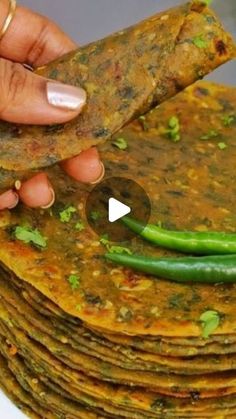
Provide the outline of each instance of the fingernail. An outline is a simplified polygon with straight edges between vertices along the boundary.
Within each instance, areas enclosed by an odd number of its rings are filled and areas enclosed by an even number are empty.
[[[12,202],[12,204],[8,206],[8,209],[12,209],[16,207],[18,205],[19,201],[19,196],[15,193],[14,192],[15,197],[14,195],[14,202]]]
[[[85,90],[79,87],[72,86],[61,83],[53,82],[49,81],[47,84],[47,97],[49,104],[56,107],[65,109],[73,111],[79,110],[85,105],[87,96]]]
[[[101,175],[100,173],[99,178],[92,182],[89,183],[92,185],[94,185],[100,182],[103,178],[105,174],[105,168],[103,163],[101,162],[100,161],[101,169]]]
[[[49,181],[48,177],[46,173],[38,173],[38,174],[22,183],[21,187],[18,193],[20,198],[24,204],[31,208],[37,208],[45,206],[47,207],[51,203],[54,196],[52,192],[52,187]]]
[[[51,188],[50,187],[50,191],[52,195],[52,199],[50,200],[49,204],[46,205],[41,207],[43,209],[47,209],[49,208],[54,204],[55,200],[55,193],[53,189]]]
[[[15,181],[15,185],[14,185],[16,190],[19,191],[21,187],[22,184],[20,180],[16,180],[18,181]]]
[[[13,191],[14,190],[10,190],[0,195],[0,210],[8,209],[12,209],[17,206],[18,202],[19,202],[19,198],[18,194]]]

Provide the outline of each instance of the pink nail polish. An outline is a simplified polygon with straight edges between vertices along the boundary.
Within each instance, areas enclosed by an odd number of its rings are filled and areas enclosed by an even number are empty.
[[[81,88],[60,83],[48,81],[47,84],[47,97],[49,104],[56,107],[73,111],[80,110],[85,105],[87,96],[85,90]]]

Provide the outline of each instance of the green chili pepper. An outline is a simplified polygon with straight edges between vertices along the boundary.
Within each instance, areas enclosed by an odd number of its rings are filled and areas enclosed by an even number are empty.
[[[202,283],[236,283],[236,254],[232,255],[226,255],[195,257],[163,258],[157,258],[138,255],[117,254],[113,253],[108,253],[104,256],[109,260],[118,264],[124,266],[165,279],[171,280],[176,282],[185,283],[197,282]]]
[[[139,234],[143,238],[152,243],[164,248],[187,253],[203,255],[226,254],[236,254],[236,233],[212,232],[199,232],[177,231],[170,231],[151,224],[144,226],[140,222],[127,217],[123,217],[122,221],[133,231]]]

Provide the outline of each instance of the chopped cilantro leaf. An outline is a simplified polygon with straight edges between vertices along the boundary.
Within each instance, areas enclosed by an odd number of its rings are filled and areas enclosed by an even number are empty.
[[[92,211],[90,214],[90,216],[91,220],[96,221],[101,217],[101,214],[97,211]]]
[[[73,291],[79,288],[80,284],[80,277],[78,275],[72,274],[67,278],[69,279],[67,279],[71,287],[71,288]]]
[[[168,127],[165,131],[167,137],[172,140],[172,141],[177,142],[181,139],[180,132],[180,127],[179,118],[176,116],[172,116],[168,121]]]
[[[112,146],[113,145],[119,149],[122,150],[126,150],[128,146],[127,143],[127,141],[123,138],[121,137],[116,139],[112,142]]]
[[[206,339],[216,330],[220,323],[220,316],[218,312],[213,310],[207,310],[209,311],[205,311],[200,317],[200,321],[202,326],[202,337]]]
[[[198,35],[200,36],[195,36],[192,40],[193,44],[197,47],[201,49],[203,49],[207,48],[208,44],[206,40],[204,39],[203,35]]]
[[[218,144],[218,148],[221,150],[223,150],[227,148],[227,145],[223,142],[219,142]]]
[[[107,246],[109,243],[109,239],[107,234],[103,234],[105,235],[101,236],[100,241],[100,243],[104,245],[105,246]]]
[[[222,117],[222,121],[224,126],[227,127],[229,127],[235,123],[236,123],[236,115],[230,114],[232,115],[226,115]]]
[[[46,241],[47,239],[41,235],[41,234],[37,229],[33,229],[29,227],[25,227],[17,226],[15,229],[15,237],[19,240],[24,242],[25,243],[33,243],[33,244],[43,248],[45,248],[47,244]]]
[[[219,137],[219,132],[216,132],[218,131],[211,129],[213,130],[209,130],[207,134],[202,135],[200,138],[202,140],[208,140],[214,138]]]
[[[107,233],[100,238],[100,243],[103,244],[110,253],[116,253],[120,254],[122,253],[126,253],[130,255],[132,254],[132,251],[129,249],[125,247],[121,246],[111,245],[109,241]]]
[[[170,129],[175,129],[178,125],[179,127],[179,121],[178,117],[174,116],[173,116],[169,119],[168,124],[168,125]]]
[[[76,208],[72,206],[70,206],[63,210],[64,211],[59,212],[60,221],[63,223],[68,223],[71,219],[72,214],[76,212]]]
[[[202,0],[203,3],[207,5],[205,6],[209,6],[212,2],[214,0]]]
[[[108,249],[110,253],[115,253],[120,254],[125,253],[131,255],[132,255],[132,251],[129,249],[125,247],[121,246],[117,246],[113,245],[114,246],[108,246]]]
[[[83,231],[85,228],[84,223],[82,221],[78,221],[75,226],[75,229],[78,231]]]

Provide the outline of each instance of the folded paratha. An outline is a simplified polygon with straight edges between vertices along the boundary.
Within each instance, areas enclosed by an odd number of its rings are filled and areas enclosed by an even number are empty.
[[[88,94],[88,102],[82,113],[73,121],[64,125],[42,127],[15,125],[1,122],[0,127],[0,188],[10,187],[16,179],[28,176],[27,170],[49,166],[61,160],[74,156],[83,150],[103,142],[129,121],[167,99],[235,56],[235,46],[230,35],[226,33],[213,12],[202,1],[193,1],[156,15],[132,27],[72,52],[43,68],[37,70],[37,73],[49,78],[84,87]]]

